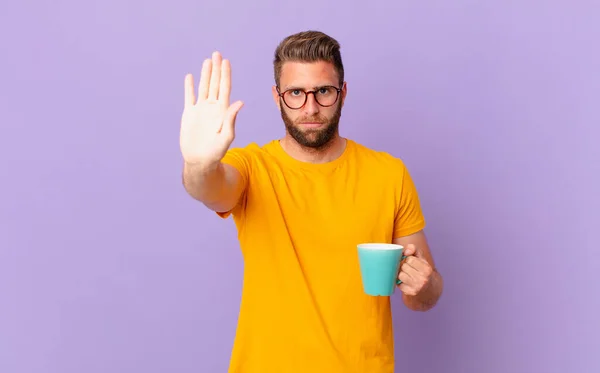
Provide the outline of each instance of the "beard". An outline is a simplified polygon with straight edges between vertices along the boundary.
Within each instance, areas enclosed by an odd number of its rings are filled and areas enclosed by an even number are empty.
[[[337,109],[331,118],[320,115],[309,117],[301,117],[293,121],[287,114],[282,106],[281,115],[282,119],[285,124],[287,131],[294,140],[303,147],[316,151],[324,149],[329,146],[337,134],[339,126],[339,120],[341,116],[342,105],[338,103]],[[325,125],[320,128],[303,130],[299,124],[303,122],[317,122]]]

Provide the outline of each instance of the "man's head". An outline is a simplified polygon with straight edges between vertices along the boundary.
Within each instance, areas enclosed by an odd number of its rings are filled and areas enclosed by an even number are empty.
[[[291,137],[302,146],[318,150],[326,147],[337,134],[341,111],[346,94],[346,86],[344,82],[344,71],[339,44],[336,40],[321,32],[315,31],[307,31],[288,36],[280,43],[275,52],[274,65],[275,85],[273,89],[273,96],[280,109],[282,118]]]

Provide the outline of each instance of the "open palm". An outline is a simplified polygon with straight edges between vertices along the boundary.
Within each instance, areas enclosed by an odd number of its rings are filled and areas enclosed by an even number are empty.
[[[235,122],[237,114],[243,105],[240,100],[230,105],[231,77],[231,70],[229,61],[221,57],[220,53],[214,51],[212,58],[204,61],[201,73],[197,96],[195,94],[194,82],[192,74],[187,74],[185,78],[185,97],[184,108],[181,120],[180,141],[181,152],[185,162],[191,164],[209,165],[219,162],[225,155],[235,136]]]

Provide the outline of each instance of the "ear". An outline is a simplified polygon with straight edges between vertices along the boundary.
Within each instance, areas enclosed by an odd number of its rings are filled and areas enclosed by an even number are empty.
[[[277,91],[277,87],[275,86],[276,85],[272,86],[272,92],[273,98],[275,102],[275,103],[280,111],[281,111],[281,105],[280,107],[281,101],[279,95]]]
[[[347,82],[344,82],[343,85],[341,93],[341,103],[342,107],[343,107],[347,93]]]

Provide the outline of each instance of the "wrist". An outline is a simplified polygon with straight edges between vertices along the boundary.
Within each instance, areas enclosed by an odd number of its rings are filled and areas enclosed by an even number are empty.
[[[216,171],[219,167],[221,163],[220,161],[214,162],[190,162],[184,161],[184,170],[187,172],[198,175],[204,175],[209,174]]]

